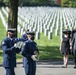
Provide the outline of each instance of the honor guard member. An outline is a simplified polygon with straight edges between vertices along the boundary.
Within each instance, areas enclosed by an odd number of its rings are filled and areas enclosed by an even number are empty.
[[[19,51],[19,48],[15,48],[16,44],[14,47],[15,42],[14,35],[14,31],[16,31],[12,29],[8,29],[7,33],[7,37],[3,40],[2,45],[3,55],[4,53],[3,62],[3,67],[4,67],[6,71],[6,75],[15,75],[14,69],[16,66],[16,53],[18,49]]]
[[[28,40],[27,33],[29,30],[28,28],[22,36],[22,39],[24,39],[24,41]]]
[[[29,30],[28,28],[22,36],[22,38],[25,42],[26,41],[28,40],[27,33]],[[24,59],[24,57],[22,61],[24,62],[25,60]],[[23,64],[22,68],[23,66],[24,68],[24,63]]]
[[[35,75],[36,69],[36,61],[38,61],[39,53],[37,45],[35,41],[34,40],[35,36],[34,38],[35,34],[34,32],[29,32],[31,31],[27,32],[28,40],[26,41],[25,42],[22,47],[22,49],[21,53],[24,57],[24,63],[23,61],[24,65],[25,74],[28,75]]]

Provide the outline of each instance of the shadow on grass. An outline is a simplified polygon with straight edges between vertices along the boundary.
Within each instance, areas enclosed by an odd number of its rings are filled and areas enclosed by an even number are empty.
[[[39,51],[39,56],[40,60],[45,60],[58,59],[62,58],[61,53],[60,55],[59,47],[57,46],[40,46],[38,47]],[[22,55],[18,54],[17,55],[17,59],[21,59],[22,57]],[[0,51],[0,57],[3,58],[3,53],[4,52]]]
[[[57,46],[51,46],[53,47],[49,46],[44,46],[46,47],[39,46],[39,51],[43,51],[50,52],[59,52],[58,49],[59,51],[59,47]]]
[[[46,60],[57,59],[61,59],[62,57],[61,53],[60,55],[59,47],[58,46],[54,46],[50,47],[51,46],[46,46],[42,47],[44,46],[40,46],[38,47],[39,51],[39,59],[42,60]],[[22,55],[18,54],[17,55],[18,60],[20,58],[22,58]]]
[[[3,56],[3,53],[0,48],[0,57]]]
[[[48,46],[42,47],[43,46],[39,47],[40,57],[41,60],[45,60],[58,59],[62,58],[61,54],[60,53],[59,47],[57,46]]]

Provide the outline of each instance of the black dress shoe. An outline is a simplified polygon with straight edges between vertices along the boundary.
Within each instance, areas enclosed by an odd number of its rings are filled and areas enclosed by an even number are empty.
[[[73,67],[76,69],[76,66]]]
[[[24,66],[25,65],[21,66],[24,67]]]

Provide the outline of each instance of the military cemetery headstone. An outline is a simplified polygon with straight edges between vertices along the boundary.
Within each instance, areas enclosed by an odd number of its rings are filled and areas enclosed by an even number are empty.
[[[49,40],[52,39],[52,32],[49,31],[48,34],[48,38]]]
[[[52,39],[52,34],[55,33],[54,35],[56,36],[60,36],[60,39],[62,35],[62,31],[63,29],[67,29],[67,28],[71,30],[76,27],[76,14],[75,16],[76,12],[76,8],[62,8],[52,7],[54,8],[50,7],[18,7],[18,31],[22,36],[23,30],[24,28],[25,30],[28,29],[31,31],[35,31],[37,33],[36,38],[37,39],[39,39],[40,35],[40,33],[44,33],[45,34],[43,35],[48,37],[48,39]],[[8,9],[9,11],[8,7],[4,8],[3,6],[0,12],[0,17],[2,20],[4,26],[7,30],[8,24],[9,23],[7,23],[4,15],[2,14],[5,14],[8,19]]]
[[[40,39],[40,32],[36,32],[35,35],[35,39]]]

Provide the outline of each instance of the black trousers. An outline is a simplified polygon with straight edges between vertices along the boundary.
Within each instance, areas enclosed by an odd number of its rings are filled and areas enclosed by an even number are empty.
[[[15,67],[5,67],[6,73],[6,75],[15,75],[14,68]]]
[[[72,53],[74,57],[74,62],[76,67],[76,49],[74,49]]]
[[[76,67],[76,50],[75,48],[74,59],[75,65]]]

